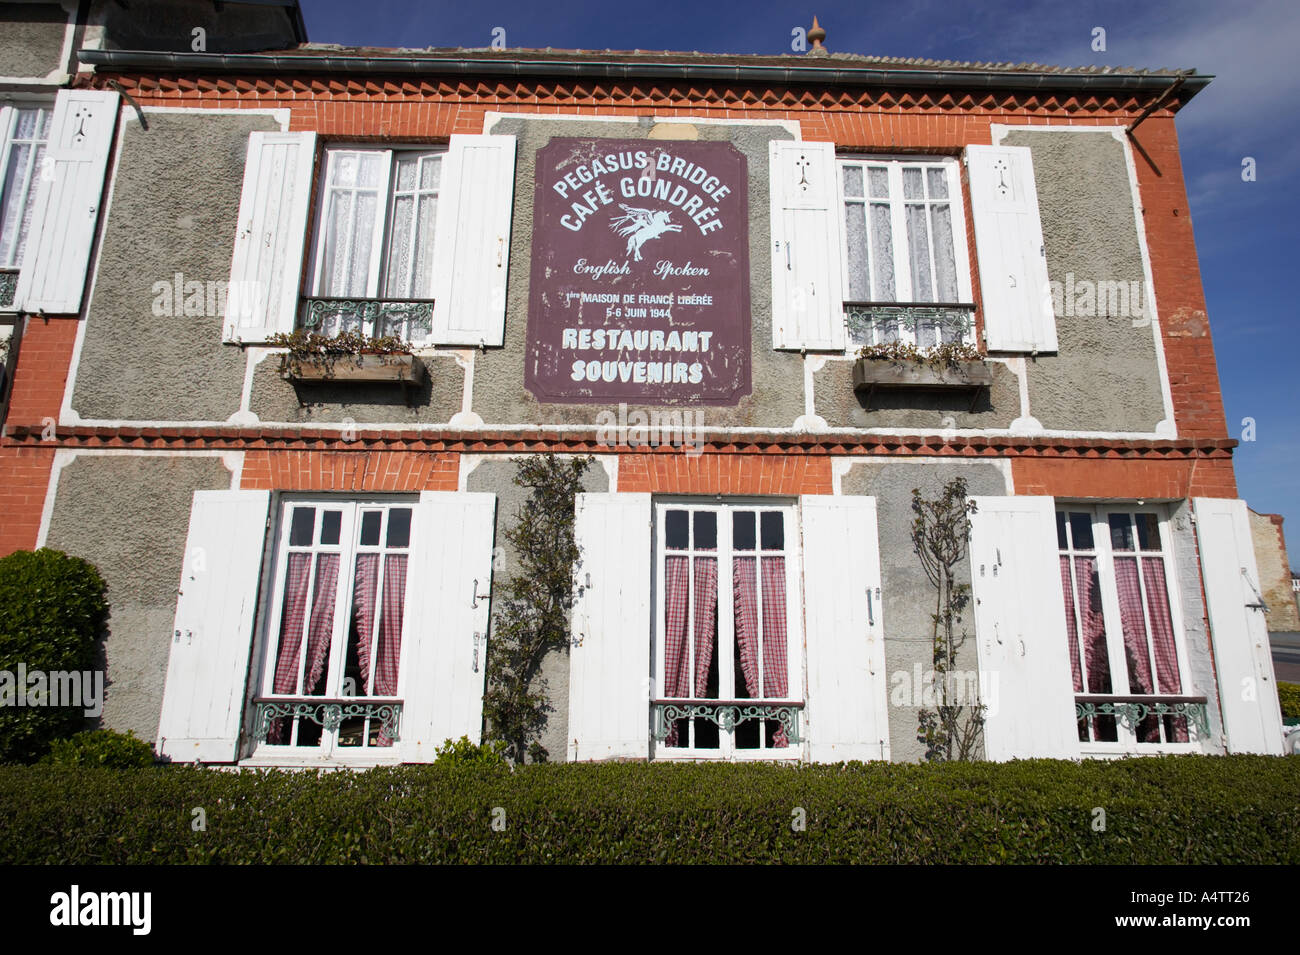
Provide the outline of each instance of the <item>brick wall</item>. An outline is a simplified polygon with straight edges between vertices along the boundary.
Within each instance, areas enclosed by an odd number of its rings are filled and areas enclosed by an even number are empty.
[[[420,453],[373,451],[327,452],[301,451],[248,451],[245,456],[240,485],[244,489],[403,492],[426,490],[456,491],[458,486],[459,453]]]
[[[830,457],[798,454],[704,454],[696,456],[679,453],[622,454],[619,460],[618,491],[663,493],[785,495],[832,493]]]
[[[1181,499],[1195,496],[1237,498],[1237,492],[1231,459],[1225,457],[1173,460],[1101,460],[1028,457],[1013,459],[1012,470],[1016,494],[1060,497],[1142,499]]]

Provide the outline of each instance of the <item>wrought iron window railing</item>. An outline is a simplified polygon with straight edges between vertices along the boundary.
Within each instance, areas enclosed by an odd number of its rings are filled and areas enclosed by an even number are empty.
[[[844,308],[850,343],[854,347],[885,344],[896,341],[910,342],[920,348],[951,342],[975,343],[974,303],[892,303],[846,302]]]
[[[255,699],[253,737],[258,742],[265,742],[274,723],[281,719],[306,719],[318,725],[327,733],[336,732],[345,721],[360,719],[378,721],[378,733],[391,740],[398,741],[403,701],[394,699],[372,699],[305,697]]]
[[[392,336],[415,342],[425,339],[431,333],[434,299],[406,299],[402,300],[326,297],[304,298],[301,325],[311,332],[332,336],[342,332],[359,332],[372,337]]]
[[[780,723],[791,745],[800,743],[800,715],[805,703],[801,701],[760,701],[746,699],[739,700],[655,700],[651,702],[654,719],[654,738],[661,743],[667,740],[676,721],[683,719],[706,719],[715,724],[723,731],[731,733],[737,724],[750,720],[774,720]]]
[[[0,269],[0,309],[9,309],[13,306],[19,274],[18,270],[8,269]]]
[[[1084,694],[1075,696],[1077,721],[1086,721],[1091,731],[1099,718],[1115,720],[1131,732],[1151,717],[1183,719],[1196,730],[1197,738],[1203,739],[1209,736],[1207,698],[1190,696],[1117,696]]]

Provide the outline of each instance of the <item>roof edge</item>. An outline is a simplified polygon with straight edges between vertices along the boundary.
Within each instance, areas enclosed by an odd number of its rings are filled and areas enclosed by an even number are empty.
[[[499,57],[366,57],[311,54],[246,53],[242,54],[108,50],[80,50],[77,55],[81,62],[98,68],[231,72],[389,74],[435,74],[620,79],[667,79],[845,86],[1033,90],[1037,89],[1076,90],[1163,91],[1182,76],[1186,102],[1214,78],[1209,74],[1091,73],[855,67],[847,64],[798,66],[697,64],[666,61],[629,62],[606,59],[503,59]]]

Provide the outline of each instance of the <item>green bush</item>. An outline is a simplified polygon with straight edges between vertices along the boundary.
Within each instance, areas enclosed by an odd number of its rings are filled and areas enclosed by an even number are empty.
[[[480,745],[472,743],[467,736],[462,736],[458,741],[447,739],[442,746],[435,748],[435,762],[442,764],[506,766],[505,753],[509,744],[499,740],[488,741]]]
[[[86,561],[48,548],[35,551],[18,551],[0,560],[0,670],[16,675],[9,678],[9,692],[13,694],[20,663],[29,671],[87,671],[96,668],[96,642],[104,629],[108,613],[104,581],[94,566]],[[11,697],[0,708],[0,762],[33,762],[48,752],[52,740],[73,734],[85,724],[83,707],[13,706]]]
[[[349,772],[222,771],[178,766],[127,771],[58,766],[0,767],[0,864],[251,863],[913,863],[1111,863],[1115,864],[1300,863],[1300,758],[1178,756],[1106,761],[807,766],[637,763],[529,765],[508,773],[489,767],[433,764]],[[196,808],[203,808],[206,827],[192,828]]]
[[[1283,719],[1300,719],[1300,684],[1278,681],[1277,686]]]
[[[79,733],[66,740],[54,740],[49,753],[41,762],[53,764],[102,767],[116,769],[127,769],[151,766],[154,761],[152,749],[148,743],[135,737],[133,731],[125,734],[110,730],[101,729]]]

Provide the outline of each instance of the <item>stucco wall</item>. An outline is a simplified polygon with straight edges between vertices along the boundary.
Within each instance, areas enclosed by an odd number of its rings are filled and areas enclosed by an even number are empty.
[[[918,666],[922,675],[933,669],[932,614],[936,593],[914,551],[911,540],[913,487],[929,499],[938,495],[946,483],[956,477],[964,477],[971,495],[1007,495],[1006,479],[999,468],[989,463],[895,463],[871,461],[854,464],[841,480],[842,493],[876,497],[881,567],[887,686],[892,698],[887,711],[892,762],[922,761],[926,747],[917,740],[919,706],[915,696],[914,675]],[[965,671],[978,670],[973,610],[968,608],[961,622],[969,636],[958,653],[958,668]],[[965,558],[955,568],[956,582],[971,586],[969,562]],[[904,680],[908,689],[906,696],[892,692]]]
[[[854,392],[852,379],[854,360],[827,360],[822,368],[813,374],[816,413],[832,428],[910,428],[919,430],[954,429],[1007,429],[1020,414],[1019,379],[1004,362],[990,361],[989,365],[993,378],[992,385],[979,393],[973,406],[969,392],[950,391],[876,390],[868,403]]]
[[[554,137],[661,138],[669,125],[673,137],[730,143],[746,157],[748,181],[752,393],[733,407],[701,408],[704,427],[789,427],[804,411],[802,358],[797,354],[772,350],[769,232],[768,142],[792,137],[783,127],[755,125],[741,126],[679,122],[661,125],[658,133],[649,117],[639,122],[538,120],[502,118],[487,132],[517,136],[516,176],[504,349],[492,349],[476,357],[473,409],[488,424],[594,423],[600,411],[618,412],[618,402],[595,405],[537,403],[524,386],[524,375],[533,217],[536,152]]]
[[[70,18],[68,11],[56,3],[0,3],[0,76],[19,78],[44,79],[52,73],[63,70],[62,53],[67,24]]]
[[[491,492],[497,495],[495,539],[501,558],[494,568],[492,594],[502,594],[506,578],[519,573],[518,553],[505,536],[506,529],[514,524],[517,512],[529,497],[529,490],[516,485],[513,480],[517,472],[517,459],[505,457],[491,457],[480,461],[466,480],[467,491]],[[562,762],[566,759],[567,747],[569,688],[569,653],[567,648],[546,655],[540,670],[540,680],[545,682],[552,709],[539,742],[548,750],[550,762]],[[582,485],[586,492],[605,492],[609,490],[608,475],[597,459],[593,461],[583,477]],[[495,635],[497,601],[493,600],[493,620],[489,632],[489,648]]]
[[[1268,607],[1266,618],[1268,631],[1300,631],[1300,617],[1291,583],[1291,571],[1284,540],[1281,515],[1259,514],[1250,509],[1249,514],[1254,552],[1260,579],[1257,584]]]
[[[1143,307],[1147,298],[1134,206],[1123,144],[1106,133],[1012,130],[1001,144],[1031,148],[1050,281],[1062,284],[1062,302],[1056,316],[1059,352],[1027,360],[1030,412],[1046,429],[1151,432],[1165,416],[1156,352],[1154,327],[1147,315],[1102,316],[1100,305],[1091,316],[1076,313],[1087,310],[1079,295],[1083,282],[1139,282]],[[1071,275],[1076,286],[1073,315],[1067,313],[1064,301]]]
[[[104,644],[106,693],[102,721],[105,727],[124,732],[130,730],[143,739],[153,741],[157,732],[193,491],[230,488],[230,473],[217,456],[129,456],[81,455],[64,467],[60,475],[46,545],[85,558],[96,565],[107,582],[110,608],[109,635]]]
[[[124,107],[119,133],[123,141],[115,178],[71,405],[84,419],[224,421],[239,408],[246,358],[238,347],[222,345],[222,316],[203,299],[202,315],[185,315],[185,302],[167,301],[154,291],[154,282],[174,283],[178,271],[187,282],[228,282],[249,132],[280,128],[272,116],[231,113],[204,114],[149,111],[147,132],[129,107]]]

